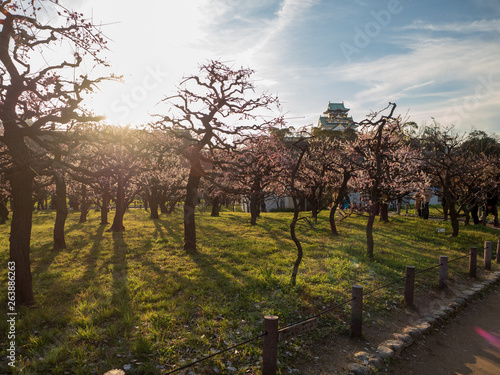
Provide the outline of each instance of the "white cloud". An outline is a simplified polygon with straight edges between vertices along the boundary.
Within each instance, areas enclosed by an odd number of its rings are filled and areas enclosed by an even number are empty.
[[[367,98],[374,95],[379,96],[397,95],[414,86],[433,83],[440,84],[453,81],[463,82],[476,79],[481,73],[498,71],[498,62],[500,58],[500,47],[497,43],[474,40],[459,41],[452,39],[427,40],[421,39],[407,45],[411,52],[395,55],[387,55],[369,62],[347,64],[334,72],[347,81],[353,81],[367,87],[356,95],[360,98]]]
[[[483,19],[481,20],[477,20],[472,22],[462,23],[434,24],[430,24],[426,23],[421,20],[418,20],[411,24],[401,28],[398,30],[424,30],[442,32],[471,33],[475,33],[479,32],[484,33],[496,33],[500,32],[500,20],[496,19],[489,20]]]

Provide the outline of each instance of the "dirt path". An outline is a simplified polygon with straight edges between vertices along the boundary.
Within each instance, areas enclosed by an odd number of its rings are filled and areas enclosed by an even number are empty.
[[[481,299],[475,301],[463,310],[447,324],[438,328],[433,332],[404,351],[401,357],[396,360],[395,364],[389,367],[387,374],[397,375],[402,374],[422,375],[433,374],[446,375],[450,374],[457,375],[500,375],[500,347],[496,347],[476,332],[475,327],[479,327],[485,331],[496,336],[498,342],[500,337],[500,288],[498,284],[488,291],[488,295]]]

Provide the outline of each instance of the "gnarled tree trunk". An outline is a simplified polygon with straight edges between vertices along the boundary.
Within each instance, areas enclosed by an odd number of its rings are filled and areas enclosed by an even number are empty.
[[[125,189],[123,177],[121,170],[118,174],[117,192],[116,201],[116,208],[113,223],[109,230],[109,231],[114,232],[121,232],[125,230],[125,228],[123,224],[123,220],[126,209],[125,194]]]
[[[102,195],[101,216],[100,214],[101,220],[100,225],[105,225],[109,224],[108,219],[109,206],[110,204],[111,198],[110,194],[108,190],[105,190]]]
[[[220,198],[217,196],[213,198],[212,203],[211,217],[219,217],[220,210],[221,206]]]
[[[149,197],[150,209],[150,218],[154,220],[159,219],[158,206],[159,208],[158,196],[158,192],[156,188],[151,188],[151,193]]]
[[[29,305],[34,304],[34,298],[32,286],[32,279],[30,267],[30,243],[32,223],[32,213],[33,209],[32,196],[33,173],[29,167],[19,168],[8,177],[12,190],[12,199],[11,203],[12,211],[12,217],[10,239],[10,257],[9,261],[14,263],[16,276],[15,281],[15,285],[16,305]]]
[[[380,203],[380,222],[390,223],[389,222],[389,208],[387,203]]]
[[[81,191],[81,195],[80,214],[79,223],[84,223],[87,221],[87,217],[90,207],[90,202],[88,198],[87,191],[87,186],[84,184],[82,184]]]
[[[297,201],[296,203],[296,198],[293,198],[294,204],[294,215],[292,221],[290,225],[290,231],[291,237],[297,249],[297,257],[294,263],[292,271],[291,279],[291,283],[294,287],[296,284],[296,279],[298,272],[303,256],[303,249],[300,242],[296,236],[295,230],[298,219],[299,213],[299,206]]]
[[[192,171],[191,172],[188,179],[187,186],[187,191],[186,198],[184,206],[184,250],[190,252],[196,252],[196,235],[195,212],[195,208],[197,203],[198,195],[198,189],[201,177]]]
[[[259,178],[258,178],[256,179],[255,179],[252,185],[252,189],[250,197],[250,207],[251,219],[250,224],[252,225],[256,225],[257,219],[259,217],[260,213],[260,209],[261,187],[261,183]]]
[[[343,175],[343,178],[341,186],[336,197],[333,201],[330,211],[329,220],[331,231],[333,235],[338,235],[335,219],[336,210],[337,210],[339,206],[346,197],[348,193],[347,190],[347,186],[351,176],[348,172]]]

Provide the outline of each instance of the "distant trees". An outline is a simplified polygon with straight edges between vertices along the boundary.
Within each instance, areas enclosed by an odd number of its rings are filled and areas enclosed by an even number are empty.
[[[425,127],[419,140],[419,144],[422,154],[422,169],[429,177],[433,185],[437,187],[442,198],[444,207],[449,215],[451,221],[453,238],[459,235],[459,218],[462,212],[468,212],[468,206],[495,185],[498,181],[499,174],[498,165],[498,159],[491,153],[488,157],[483,151],[495,149],[494,143],[481,147],[474,133],[468,137],[464,134],[454,133],[452,127],[445,128],[435,123],[431,126]]]
[[[141,137],[148,148],[143,155],[143,171],[138,177],[137,183],[140,187],[140,191],[150,209],[151,219],[159,219],[159,210],[163,213],[172,212],[176,204],[184,198],[188,172],[187,165],[183,161],[177,151],[179,147],[179,141],[171,135],[158,131],[142,131]]]
[[[127,208],[136,196],[142,196],[152,209],[152,218],[158,218],[158,203],[177,202],[181,193],[186,175],[185,168],[181,165],[179,156],[175,152],[176,140],[158,132],[154,133],[141,129],[104,125],[100,124],[80,128],[73,136],[74,140],[73,151],[74,163],[69,167],[71,178],[79,183],[80,189],[73,191],[73,195],[83,209],[87,209],[91,199],[99,206],[101,213],[101,225],[108,225],[108,213],[111,202],[115,203],[115,212],[110,231],[117,232],[125,230],[123,223],[124,216]]]

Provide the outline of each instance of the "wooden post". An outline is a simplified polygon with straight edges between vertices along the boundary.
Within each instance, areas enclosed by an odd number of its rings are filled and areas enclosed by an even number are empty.
[[[262,375],[276,375],[277,369],[277,355],[278,333],[278,323],[279,319],[278,316],[270,315],[272,316],[264,316],[264,331],[265,335],[263,339],[263,358]]]
[[[352,293],[351,316],[351,335],[358,338],[362,336],[362,322],[363,300],[363,287],[355,284],[352,288]]]
[[[404,300],[405,304],[408,306],[413,306],[414,302],[414,289],[415,271],[415,267],[413,266],[406,266],[405,279]]]
[[[484,268],[487,270],[491,270],[491,266],[492,248],[492,242],[490,241],[485,241],[484,246]]]
[[[496,258],[496,262],[497,264],[500,263],[500,238],[499,236],[497,241]]]
[[[476,278],[477,274],[477,247],[470,247],[469,260],[469,276],[475,278]]]
[[[448,272],[448,257],[446,256],[440,256],[439,261],[439,288],[444,290],[447,286]]]

